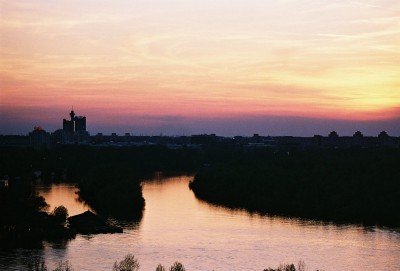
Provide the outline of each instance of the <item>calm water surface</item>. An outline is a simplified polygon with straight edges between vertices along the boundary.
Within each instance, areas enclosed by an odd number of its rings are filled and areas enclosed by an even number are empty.
[[[123,234],[78,235],[74,240],[61,244],[45,243],[45,248],[41,250],[26,250],[0,251],[0,270],[23,270],[22,262],[27,258],[37,255],[42,256],[51,270],[59,260],[69,260],[75,270],[111,270],[115,260],[121,260],[126,254],[131,253],[137,257],[141,265],[140,270],[154,270],[159,263],[167,267],[176,261],[182,262],[188,271],[201,271],[262,270],[267,267],[275,267],[281,263],[296,263],[300,260],[304,260],[309,270],[321,269],[326,270],[400,270],[400,231],[391,229],[369,228],[354,225],[342,226],[327,225],[284,218],[274,218],[250,214],[244,211],[235,211],[210,205],[196,199],[188,188],[189,176],[153,180],[144,183],[143,190],[146,201],[146,209],[141,222],[127,226]],[[54,185],[50,188],[42,188],[41,193],[53,207],[62,204],[67,207],[71,215],[85,211],[88,207],[76,200],[74,186]]]
[[[93,211],[89,206],[79,199],[77,192],[78,190],[74,184],[62,183],[61,184],[43,185],[39,185],[36,187],[40,195],[44,197],[49,205],[49,211],[53,211],[55,207],[62,205],[66,206],[68,210],[70,216],[76,215],[84,212],[88,210]]]

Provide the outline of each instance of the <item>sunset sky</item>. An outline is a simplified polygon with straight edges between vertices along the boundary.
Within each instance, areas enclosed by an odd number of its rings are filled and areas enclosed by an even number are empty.
[[[361,130],[367,135],[376,135],[384,129],[391,135],[400,136],[400,0],[200,0],[56,0],[0,0],[0,134],[26,134],[39,124],[49,132],[62,127],[62,119],[67,118],[72,105],[77,114],[87,116],[89,132],[176,135],[200,133],[215,133],[219,135],[249,135],[256,133],[267,135],[304,135],[325,134],[334,129],[341,135],[351,135],[357,130]]]

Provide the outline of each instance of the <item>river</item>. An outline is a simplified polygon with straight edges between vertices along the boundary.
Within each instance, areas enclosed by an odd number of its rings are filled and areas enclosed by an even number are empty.
[[[0,270],[24,270],[24,261],[34,256],[42,256],[51,271],[59,260],[68,260],[75,270],[112,270],[113,263],[117,260],[122,260],[126,254],[134,254],[140,262],[140,270],[148,271],[155,270],[159,262],[167,268],[176,261],[183,263],[187,271],[232,271],[261,271],[268,267],[276,267],[282,263],[296,263],[300,260],[304,261],[309,270],[383,270],[400,270],[400,230],[352,225],[334,225],[288,218],[262,216],[244,211],[233,210],[208,204],[195,198],[193,192],[188,189],[188,182],[193,178],[188,176],[160,178],[144,182],[143,191],[146,202],[146,208],[142,220],[136,224],[126,225],[123,234],[78,235],[74,240],[63,243],[45,243],[44,249],[36,250],[19,249],[10,251],[0,251]],[[39,191],[51,205],[51,209],[61,204],[66,206],[71,215],[85,211],[89,208],[77,200],[74,185],[54,184],[50,187],[40,187]]]

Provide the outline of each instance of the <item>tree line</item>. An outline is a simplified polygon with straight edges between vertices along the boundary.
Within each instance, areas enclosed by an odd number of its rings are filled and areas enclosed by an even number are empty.
[[[400,168],[398,164],[400,160],[400,149],[376,149],[317,150],[282,152],[277,152],[270,150],[263,150],[251,152],[235,151],[228,155],[216,155],[207,166],[202,167],[197,173],[190,187],[198,198],[211,202],[235,208],[244,208],[251,211],[274,215],[282,215],[338,222],[350,222],[377,225],[400,226],[400,215],[397,211],[400,207]]]

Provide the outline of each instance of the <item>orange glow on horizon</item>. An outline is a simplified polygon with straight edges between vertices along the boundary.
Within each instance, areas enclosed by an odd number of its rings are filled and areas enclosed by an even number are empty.
[[[99,114],[102,122],[114,122],[117,117],[145,122],[146,116],[193,118],[225,118],[249,116],[289,116],[311,118],[354,120],[376,120],[397,118],[400,114],[400,40],[395,38],[400,32],[400,2],[392,0],[377,2],[336,1],[332,3],[309,0],[276,2],[267,2],[259,0],[230,2],[222,1],[217,3],[207,0],[200,3],[173,1],[167,5],[161,0],[156,0],[156,5],[142,1],[131,3],[121,0],[111,3],[103,0],[72,5],[66,0],[59,1],[56,6],[52,1],[42,0],[37,3],[24,0],[19,2],[1,1],[0,32],[0,100],[1,114],[16,118],[33,118],[47,110],[64,109],[72,105],[85,109],[85,114]]]

